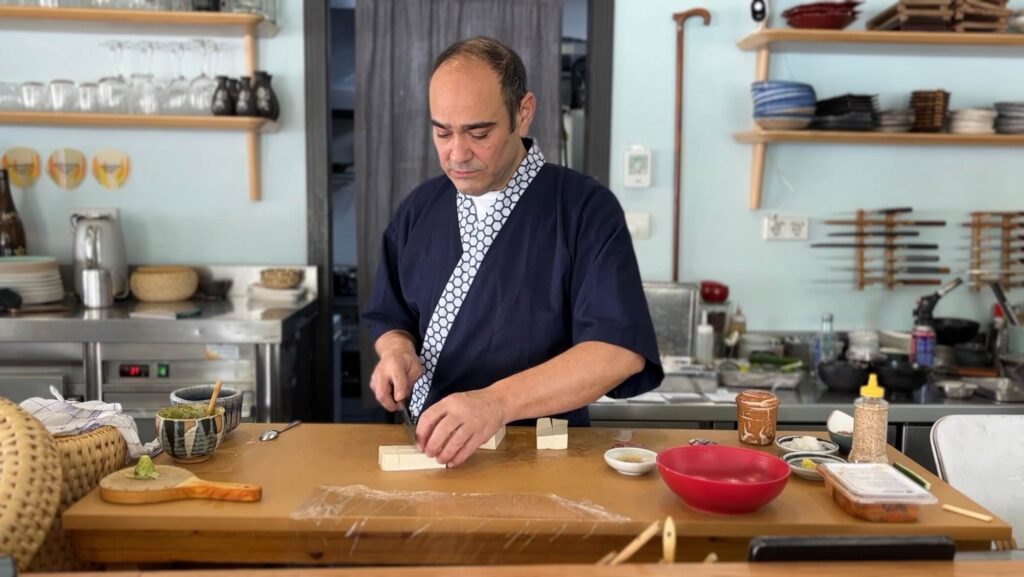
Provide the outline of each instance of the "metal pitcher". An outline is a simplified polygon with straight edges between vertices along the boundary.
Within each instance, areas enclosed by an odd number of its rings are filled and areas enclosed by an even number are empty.
[[[82,272],[90,267],[87,249],[91,241],[95,243],[94,263],[90,268],[100,268],[109,272],[114,298],[123,298],[129,295],[128,269],[123,235],[119,220],[108,214],[77,212],[70,217],[74,235],[73,254],[75,291],[80,297],[84,296],[83,291]]]

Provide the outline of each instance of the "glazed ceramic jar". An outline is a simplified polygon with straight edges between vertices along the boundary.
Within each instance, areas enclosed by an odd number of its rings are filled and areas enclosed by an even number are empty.
[[[747,444],[761,446],[772,445],[776,434],[778,398],[770,392],[758,390],[746,390],[737,395],[736,399],[737,411],[738,433],[740,441]]]

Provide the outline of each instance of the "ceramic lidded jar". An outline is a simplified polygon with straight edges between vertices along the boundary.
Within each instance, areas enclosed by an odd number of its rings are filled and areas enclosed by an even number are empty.
[[[778,398],[770,392],[758,390],[746,390],[736,396],[738,433],[740,441],[747,444],[762,446],[771,445],[775,439],[777,422]]]
[[[259,116],[259,112],[257,108],[254,88],[249,77],[243,76],[240,79],[240,88],[237,97],[235,108],[236,115],[241,116],[250,116],[254,117]]]

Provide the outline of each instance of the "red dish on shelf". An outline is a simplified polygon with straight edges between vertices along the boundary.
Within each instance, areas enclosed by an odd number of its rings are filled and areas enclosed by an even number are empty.
[[[837,30],[844,29],[856,20],[857,15],[854,13],[839,13],[809,12],[789,17],[786,20],[790,27],[801,29],[832,29]]]

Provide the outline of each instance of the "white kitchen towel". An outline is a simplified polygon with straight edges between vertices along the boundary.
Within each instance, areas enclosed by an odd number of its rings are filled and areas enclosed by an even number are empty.
[[[105,403],[98,401],[75,402],[62,399],[29,398],[19,405],[39,421],[55,436],[65,436],[85,433],[105,425],[110,425],[116,427],[126,441],[130,458],[135,459],[144,454],[150,454],[159,446],[159,442],[155,440],[145,445],[141,443],[134,418],[123,413],[121,405],[116,403]]]

